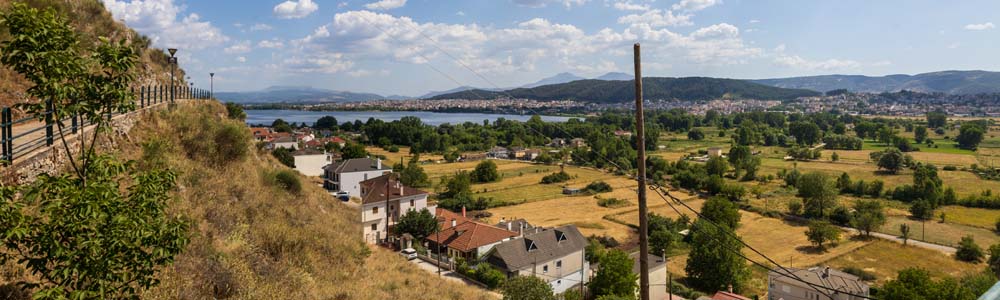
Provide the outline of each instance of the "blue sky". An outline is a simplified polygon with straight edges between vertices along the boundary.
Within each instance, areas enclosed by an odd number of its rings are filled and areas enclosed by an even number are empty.
[[[705,76],[735,78],[764,78],[828,74],[877,75],[971,69],[1000,70],[1000,33],[994,24],[1000,22],[1000,1],[963,1],[959,4],[926,0],[848,0],[826,1],[759,0],[382,0],[226,0],[198,1],[176,0],[102,0],[115,17],[154,39],[156,47],[179,47],[181,63],[198,86],[208,87],[208,72],[216,72],[216,91],[254,91],[274,85],[299,85],[382,94],[419,95],[432,90],[445,90],[461,85],[483,87],[523,85],[564,71],[591,78],[607,72],[632,72],[631,44],[643,43],[644,76]]]

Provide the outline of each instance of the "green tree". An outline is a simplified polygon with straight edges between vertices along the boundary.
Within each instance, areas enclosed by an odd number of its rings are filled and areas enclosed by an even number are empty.
[[[413,210],[406,212],[399,220],[394,228],[397,234],[408,233],[418,240],[422,240],[437,230],[438,224],[437,220],[431,212],[425,208],[419,211]]]
[[[446,191],[440,194],[442,198],[455,198],[461,195],[471,195],[471,177],[467,171],[460,171],[448,179],[442,177],[442,180],[446,180]]]
[[[700,218],[691,228],[691,250],[686,264],[685,270],[692,287],[705,291],[714,291],[725,290],[730,284],[738,292],[744,288],[747,281],[750,277],[750,271],[745,262],[737,253],[742,250],[743,246],[737,239],[734,232],[728,228],[715,226]]]
[[[242,106],[236,103],[226,102],[225,105],[227,112],[228,117],[231,119],[238,120],[242,121],[245,120],[247,116]]]
[[[687,136],[689,140],[696,140],[694,141],[702,140],[705,138],[705,134],[702,129],[697,128],[693,128],[688,132]]]
[[[840,229],[826,221],[813,221],[809,223],[808,229],[805,234],[810,242],[820,249],[825,249],[824,243],[834,243],[840,240]]]
[[[825,174],[817,172],[811,172],[802,176],[798,181],[797,189],[799,197],[803,198],[804,207],[806,216],[820,218],[824,218],[836,205],[836,199],[838,192],[834,182],[828,178]]]
[[[400,182],[407,186],[414,187],[430,187],[430,181],[428,176],[418,162],[415,159],[408,162],[407,166],[400,171]]]
[[[905,246],[910,238],[911,231],[911,227],[907,224],[903,223],[905,224],[900,224],[899,227],[901,234],[900,238],[903,239],[904,245]]]
[[[292,156],[291,151],[285,148],[281,147],[274,149],[271,153],[276,159],[284,165],[291,168],[295,168],[295,163],[294,156]]]
[[[332,116],[323,116],[316,121],[312,127],[316,129],[336,130],[339,126],[338,120]]]
[[[832,162],[836,162],[839,161],[839,154],[837,152],[833,152],[831,155],[831,160]]]
[[[871,237],[871,232],[876,231],[887,222],[887,218],[881,202],[877,200],[858,200],[854,205],[854,211],[851,220],[851,226],[857,229],[863,234],[868,237]]]
[[[177,175],[171,171],[153,168],[139,169],[135,161],[122,162],[109,155],[99,155],[95,153],[96,138],[110,130],[108,114],[128,112],[136,107],[130,89],[134,76],[133,68],[138,58],[137,48],[125,41],[114,41],[100,36],[95,47],[81,50],[77,36],[70,24],[52,9],[39,10],[15,1],[0,14],[0,28],[7,28],[8,36],[0,45],[0,62],[32,83],[26,94],[32,98],[49,100],[17,106],[42,121],[49,112],[55,124],[62,147],[68,153],[73,153],[65,139],[63,121],[74,115],[97,127],[88,136],[79,138],[79,154],[69,156],[70,171],[57,176],[39,175],[33,183],[20,186],[0,186],[0,240],[3,246],[0,264],[22,263],[32,275],[21,285],[34,291],[33,299],[120,299],[137,298],[141,290],[157,285],[156,272],[171,261],[188,243],[188,223],[167,211]]]
[[[928,135],[927,128],[924,126],[918,126],[914,127],[914,139],[917,144],[922,144],[927,138],[927,133]]]
[[[705,168],[709,175],[713,175],[724,176],[726,171],[728,170],[728,164],[725,158],[722,158],[721,156],[717,156],[709,159],[706,163]]]
[[[369,154],[363,145],[357,143],[349,142],[341,150],[341,155],[343,160],[358,158],[363,158],[368,157]]]
[[[909,210],[912,216],[919,219],[924,220],[930,220],[933,216],[934,209],[930,203],[926,200],[920,199],[912,202]]]
[[[975,243],[974,238],[970,235],[962,237],[957,248],[955,255],[957,259],[968,262],[977,263],[981,262],[984,256],[982,248],[977,244]]]
[[[876,162],[877,166],[881,169],[888,171],[890,173],[895,174],[904,167],[907,165],[907,157],[899,150],[894,148],[890,148],[880,152],[873,152],[872,156]]]
[[[933,112],[928,112],[926,116],[928,127],[933,128],[940,128],[945,126],[947,122],[947,116],[944,112],[940,111],[935,111]]]
[[[993,244],[988,249],[988,254],[989,256],[987,262],[990,271],[996,276],[1000,277],[1000,244]]]
[[[608,251],[600,257],[599,263],[601,267],[598,271],[589,285],[590,290],[594,296],[614,295],[621,296],[634,296],[637,288],[637,274],[632,273],[633,263],[632,259],[623,251],[614,249]]]
[[[819,127],[816,123],[805,121],[799,121],[801,122],[796,122],[789,125],[789,133],[796,138],[796,142],[801,145],[812,145],[819,141],[822,136],[822,133]]]
[[[471,174],[473,182],[482,183],[493,182],[499,180],[500,176],[498,172],[496,163],[491,160],[484,160],[478,164],[472,172]]]
[[[506,281],[502,286],[503,300],[555,300],[556,298],[550,285],[539,277],[531,276],[514,276]]]
[[[975,150],[982,141],[984,137],[985,131],[983,128],[976,124],[972,123],[965,123],[960,127],[960,131],[959,135],[955,139],[959,147],[964,149]]]
[[[722,197],[710,197],[703,205],[701,209],[702,216],[718,224],[724,225],[731,229],[735,229],[738,228],[741,217],[739,210],[736,204]]]

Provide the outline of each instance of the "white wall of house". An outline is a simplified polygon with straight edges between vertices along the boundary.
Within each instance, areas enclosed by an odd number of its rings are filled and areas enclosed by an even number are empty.
[[[518,271],[518,276],[532,276],[533,274],[549,283],[552,286],[555,293],[561,293],[580,282],[582,277],[580,272],[586,273],[589,269],[589,263],[584,261],[583,262],[584,250],[581,250],[562,257],[543,262],[539,261],[533,267],[529,266]]]
[[[361,217],[363,236],[367,243],[376,243],[379,238],[384,238],[387,229],[385,220],[386,214],[386,202],[377,202],[362,205],[361,210]],[[412,209],[418,211],[427,207],[427,194],[422,195],[417,195],[389,201],[389,214],[390,218],[389,225],[394,225],[401,216]],[[400,215],[400,208],[404,212]],[[411,207],[410,200],[414,201]],[[434,210],[429,211],[434,214]]]
[[[326,154],[310,154],[308,155],[300,155],[294,156],[295,168],[297,171],[307,176],[321,176],[323,173],[322,167],[330,163],[329,156]]]
[[[360,186],[360,182],[383,175],[383,172],[388,172],[392,170],[374,170],[372,171],[348,172],[340,173],[339,180],[339,185],[340,191],[348,192],[349,196],[354,197],[361,197]]]
[[[656,268],[652,268],[649,270],[650,288],[650,299],[665,299],[668,294],[666,285],[668,277],[666,273],[666,266],[665,264]],[[637,285],[641,279],[637,279]],[[638,291],[636,295],[638,296]]]
[[[272,143],[272,148],[275,149],[279,148],[292,149],[297,149],[298,147],[298,143],[296,142],[275,142],[277,143]]]

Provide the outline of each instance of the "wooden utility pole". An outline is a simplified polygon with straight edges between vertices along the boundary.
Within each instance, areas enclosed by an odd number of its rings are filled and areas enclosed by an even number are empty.
[[[636,43],[634,49],[635,84],[636,118],[636,140],[638,175],[638,195],[639,217],[639,235],[640,251],[639,255],[640,273],[640,300],[649,300],[649,285],[648,246],[648,223],[646,193],[645,143],[644,126],[642,84],[640,48],[640,44]]]

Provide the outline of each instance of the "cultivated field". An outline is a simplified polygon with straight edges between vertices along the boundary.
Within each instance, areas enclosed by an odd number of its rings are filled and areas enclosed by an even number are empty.
[[[841,269],[848,267],[860,268],[875,275],[877,284],[895,278],[900,270],[911,267],[921,268],[929,271],[932,276],[939,277],[944,275],[957,276],[981,271],[984,265],[980,264],[973,264],[959,261],[951,257],[943,255],[936,251],[885,241],[875,241],[824,263],[823,264],[834,268]]]

